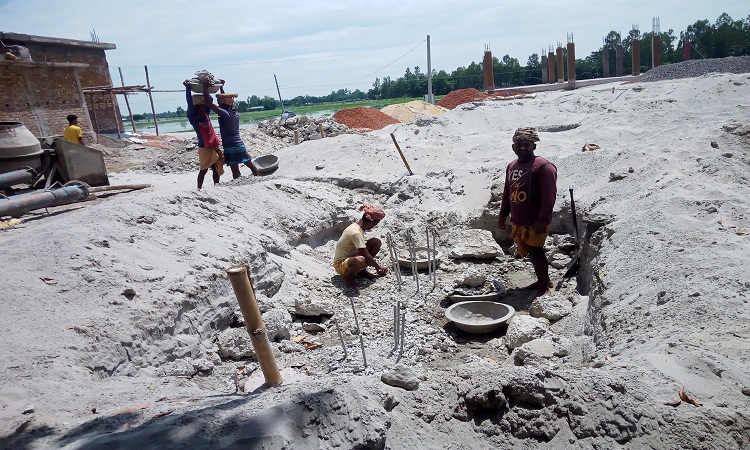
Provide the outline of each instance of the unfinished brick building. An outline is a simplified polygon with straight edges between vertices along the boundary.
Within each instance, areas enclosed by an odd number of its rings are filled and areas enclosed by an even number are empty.
[[[59,136],[67,124],[66,115],[76,114],[88,142],[95,141],[95,133],[117,133],[118,129],[122,130],[122,121],[115,95],[110,92],[85,94],[85,89],[113,87],[105,52],[116,48],[115,44],[36,36],[0,31],[0,40],[7,45],[23,45],[29,49],[33,62],[14,60],[0,60],[0,78],[3,86],[0,92],[0,121],[22,122],[36,137]]]

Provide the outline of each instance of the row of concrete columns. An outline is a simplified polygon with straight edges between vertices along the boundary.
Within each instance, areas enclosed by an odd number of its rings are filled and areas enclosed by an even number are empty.
[[[542,83],[563,83],[565,80],[565,63],[563,57],[563,51],[562,44],[559,44],[554,52],[551,47],[546,57],[543,53],[541,58],[542,72]],[[575,73],[575,46],[572,39],[572,35],[569,35],[567,46],[567,66],[568,82],[571,88],[575,87],[576,74]]]
[[[560,42],[554,52],[551,46],[547,55],[541,54],[542,80],[543,84],[552,83],[564,83],[565,77],[562,44]],[[492,92],[495,90],[492,57],[491,51],[486,45],[484,54],[483,67],[484,84],[486,92]],[[575,88],[576,75],[575,70],[575,47],[571,33],[568,37],[567,50],[567,71],[569,88]],[[631,62],[633,75],[640,75],[640,39],[634,39],[632,43]],[[661,65],[661,37],[656,31],[652,38],[652,67],[657,67]],[[617,42],[615,48],[615,77],[623,77],[624,50],[621,42]],[[610,50],[604,46],[602,50],[603,66],[603,77],[610,77]],[[683,45],[683,61],[690,60],[690,42],[686,39]]]

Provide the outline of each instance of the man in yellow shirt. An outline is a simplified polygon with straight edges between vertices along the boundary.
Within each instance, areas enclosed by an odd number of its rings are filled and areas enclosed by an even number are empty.
[[[67,116],[69,124],[64,130],[64,138],[69,141],[75,143],[82,145],[85,145],[82,136],[82,131],[78,124],[78,116],[71,114]]]
[[[375,258],[380,249],[382,244],[380,239],[374,238],[365,241],[364,232],[373,228],[385,217],[385,212],[381,209],[364,203],[358,210],[364,210],[362,218],[357,222],[350,225],[345,229],[336,245],[333,266],[336,272],[341,275],[347,287],[356,288],[354,276],[358,275],[368,279],[373,279],[380,276],[384,276],[387,272],[387,268],[379,265]],[[369,266],[375,267],[377,274],[373,274],[365,269]]]

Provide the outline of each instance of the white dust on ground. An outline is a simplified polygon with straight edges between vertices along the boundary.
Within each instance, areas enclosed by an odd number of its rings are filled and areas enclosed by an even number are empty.
[[[112,174],[111,183],[153,183],[150,190],[119,194],[72,206],[27,214],[22,224],[0,234],[4,260],[0,323],[0,446],[13,448],[212,447],[316,448],[587,447],[727,448],[748,445],[750,398],[741,392],[750,385],[748,256],[750,252],[749,182],[750,141],[722,129],[727,124],[750,125],[750,80],[748,75],[711,74],[699,78],[541,93],[534,99],[466,104],[444,114],[360,135],[344,135],[277,149],[281,167],[270,176],[229,181],[197,192],[194,172],[156,174],[145,170]],[[513,366],[501,335],[486,339],[453,333],[442,316],[444,302],[440,290],[416,293],[410,278],[396,291],[393,273],[354,292],[344,290],[330,267],[331,252],[342,227],[359,216],[355,209],[362,201],[382,205],[389,215],[370,235],[383,238],[388,231],[402,244],[406,230],[422,231],[427,223],[440,232],[438,247],[445,252],[455,231],[480,226],[491,229],[497,211],[486,211],[491,189],[512,157],[509,138],[519,125],[543,129],[537,152],[558,165],[558,215],[569,218],[568,186],[574,186],[578,214],[603,217],[609,222],[591,235],[579,283],[582,292],[573,314],[554,324],[551,331],[580,345],[571,355],[527,366]],[[295,301],[317,304],[340,322],[350,356],[344,361],[335,325],[312,338],[325,346],[307,352],[286,339],[273,344],[288,382],[277,388],[236,393],[237,371],[253,362],[215,359],[217,331],[229,327],[239,314],[224,269],[242,262],[251,264],[265,318],[295,310]],[[391,349],[392,306],[400,297],[408,301],[405,363],[420,376],[419,390],[407,391],[381,383],[380,374],[397,364]],[[175,364],[213,358],[214,370],[206,375],[179,376]],[[681,387],[704,406],[667,406]],[[351,305],[356,306],[369,364],[364,371]],[[394,133],[415,175],[409,177],[388,133]],[[531,272],[528,263],[500,260],[486,266],[502,265]],[[453,278],[448,262],[438,271],[439,285]],[[633,168],[625,179],[610,182],[610,173]],[[558,219],[558,232],[570,233],[569,220]],[[601,150],[580,152],[585,143],[599,144]],[[290,336],[304,334],[298,317]],[[121,296],[125,288],[135,289],[136,296]],[[260,376],[258,370],[248,378],[248,387]],[[178,376],[163,376],[166,367]]]

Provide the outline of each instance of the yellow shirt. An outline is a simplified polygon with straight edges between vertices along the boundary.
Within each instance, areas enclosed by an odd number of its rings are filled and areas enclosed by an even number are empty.
[[[80,144],[79,138],[83,137],[82,136],[82,132],[81,128],[75,125],[70,125],[64,128],[64,135],[65,139],[76,144]]]
[[[360,227],[358,223],[353,223],[346,228],[339,239],[335,247],[334,264],[338,263],[350,257],[358,255],[358,249],[366,248],[364,230]]]

